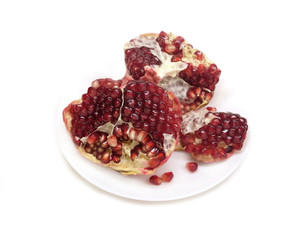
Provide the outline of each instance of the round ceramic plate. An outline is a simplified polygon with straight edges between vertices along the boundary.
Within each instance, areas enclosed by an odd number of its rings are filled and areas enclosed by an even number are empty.
[[[80,98],[82,93],[86,92],[91,83],[90,81],[82,82],[69,89],[64,95],[59,105],[57,115],[57,139],[61,150],[68,163],[84,178],[91,183],[105,191],[127,198],[148,201],[165,201],[186,198],[206,191],[220,183],[224,180],[237,168],[244,158],[247,151],[248,139],[245,140],[245,145],[241,151],[232,155],[229,159],[220,162],[207,164],[203,163],[199,163],[198,171],[191,173],[184,167],[188,161],[194,160],[190,155],[184,152],[174,152],[166,164],[156,170],[156,174],[161,175],[165,172],[173,171],[174,177],[170,183],[163,183],[158,186],[150,184],[148,180],[149,176],[125,176],[113,170],[94,163],[88,160],[79,153],[65,127],[62,117],[62,111],[72,101]]]

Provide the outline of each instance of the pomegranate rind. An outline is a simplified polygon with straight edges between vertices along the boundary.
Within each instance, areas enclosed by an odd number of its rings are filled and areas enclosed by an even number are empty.
[[[179,128],[178,131],[168,146],[167,150],[165,152],[165,156],[163,160],[160,160],[159,165],[154,167],[148,167],[148,162],[149,158],[144,155],[136,160],[133,161],[129,158],[121,158],[121,161],[118,163],[111,161],[108,163],[103,163],[99,160],[93,155],[85,151],[82,144],[81,145],[75,144],[79,152],[86,158],[95,163],[114,170],[119,172],[124,175],[152,175],[156,170],[156,169],[160,167],[167,162],[174,150],[179,140]],[[70,103],[63,111],[63,120],[67,130],[69,134],[73,137],[71,131],[72,127],[72,123],[73,117],[71,113],[71,109],[72,105],[82,104],[82,99],[78,99]],[[173,108],[176,113],[180,116],[181,113],[179,100],[170,92],[167,92],[169,99],[171,99],[173,103]],[[123,81],[120,87],[122,89],[128,84]]]

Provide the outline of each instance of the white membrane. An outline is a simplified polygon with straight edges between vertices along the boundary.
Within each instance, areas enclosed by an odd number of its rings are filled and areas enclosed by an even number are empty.
[[[185,134],[196,131],[205,125],[211,122],[211,120],[218,117],[213,114],[203,107],[197,110],[189,112],[183,115],[182,120],[181,127],[181,131],[184,135]]]

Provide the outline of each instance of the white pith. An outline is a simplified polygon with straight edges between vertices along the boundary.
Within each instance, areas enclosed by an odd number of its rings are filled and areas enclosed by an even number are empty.
[[[191,87],[188,83],[178,76],[174,77],[168,76],[166,77],[165,77],[159,82],[159,86],[160,86],[166,90],[172,92],[178,98],[180,102],[188,102],[190,103],[194,101],[195,100],[188,100],[187,97],[187,92],[190,87]]]
[[[193,133],[205,125],[211,122],[211,120],[215,118],[220,118],[216,116],[211,112],[207,109],[203,107],[194,111],[189,112],[185,114],[182,116],[181,129],[182,134]]]

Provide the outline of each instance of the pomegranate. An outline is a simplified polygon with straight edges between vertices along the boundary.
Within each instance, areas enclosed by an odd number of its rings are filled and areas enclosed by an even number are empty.
[[[218,83],[221,72],[213,62],[204,54],[200,51],[194,48],[183,38],[170,33],[168,34],[162,31],[158,34],[153,33],[143,34],[125,44],[125,61],[127,69],[125,80],[129,81],[130,79],[152,81],[165,89],[173,92],[175,96],[179,99],[181,104],[182,114],[208,104],[212,97],[215,89],[215,85]]]
[[[184,114],[182,118],[180,138],[180,142],[177,146],[178,151],[180,149],[192,154],[195,159],[199,161],[208,163],[226,159],[232,155],[234,151],[241,150],[245,139],[248,128],[246,119],[237,114],[226,112],[216,112],[215,108],[210,107],[206,108],[203,108]]]
[[[65,108],[63,112],[63,117],[66,127],[78,149],[86,158],[127,175],[146,174],[150,174],[154,173],[155,169],[165,163],[173,152],[178,141],[180,129],[181,117],[180,103],[174,95],[153,83],[141,81],[130,81],[126,83],[121,80],[116,81],[107,78],[93,81],[91,87],[89,87],[87,93],[83,94],[81,99],[74,101]]]

